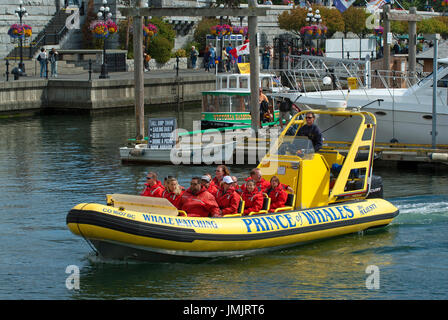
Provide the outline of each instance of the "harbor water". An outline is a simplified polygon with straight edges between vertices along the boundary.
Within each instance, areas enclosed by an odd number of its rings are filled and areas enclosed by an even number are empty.
[[[391,225],[380,230],[348,235],[296,247],[253,256],[213,259],[198,262],[156,263],[105,261],[98,257],[83,239],[72,234],[66,227],[66,215],[74,205],[84,202],[105,203],[105,195],[109,193],[137,194],[142,191],[146,172],[155,170],[161,178],[174,174],[183,186],[189,186],[190,177],[208,172],[214,174],[214,166],[121,165],[118,148],[135,135],[135,120],[132,110],[120,113],[97,115],[42,115],[29,117],[0,119],[0,299],[448,299],[448,170],[398,170],[394,168],[374,168],[374,173],[383,177],[386,198],[399,208],[400,214]],[[183,119],[179,119],[179,128],[192,129],[192,119],[199,119],[200,108],[186,109]],[[231,166],[231,172],[241,180],[247,176],[252,166]],[[71,286],[68,280],[74,270],[79,270],[79,288]],[[161,112],[147,112],[146,117],[172,117],[172,109]]]

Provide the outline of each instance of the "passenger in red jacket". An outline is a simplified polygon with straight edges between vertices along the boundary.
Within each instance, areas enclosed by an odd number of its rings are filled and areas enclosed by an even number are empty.
[[[215,176],[213,179],[213,181],[217,188],[220,189],[221,187],[221,183],[224,176],[229,176],[230,174],[230,172],[228,168],[224,165],[218,165],[215,171]]]
[[[166,187],[161,196],[169,200],[175,207],[179,209],[179,203],[182,195],[185,191],[183,187],[179,185],[177,179],[173,177],[168,177],[166,181]]]
[[[264,197],[262,193],[256,188],[255,183],[253,180],[248,180],[250,181],[247,181],[245,190],[242,194],[242,199],[243,199],[245,203],[244,210],[244,215],[247,215],[252,212],[257,212],[261,210],[262,209]]]
[[[190,184],[190,188],[186,190],[181,197],[178,206],[179,209],[185,211],[189,217],[217,217],[221,216],[220,210],[216,201],[213,195],[208,192],[205,187],[201,186],[201,179],[198,177],[193,177]]]
[[[271,199],[270,209],[269,212],[274,212],[275,209],[279,208],[284,207],[288,196],[286,192],[282,186],[277,176],[273,176],[270,181],[270,187],[265,191]]]
[[[250,175],[251,176],[246,179],[246,182],[250,180],[253,180],[258,191],[262,192],[266,189],[270,187],[270,183],[263,178],[262,177],[261,172],[259,168],[255,168],[251,170]],[[241,186],[242,191],[244,192],[246,188],[246,183]]]
[[[149,172],[146,177],[147,182],[145,183],[145,187],[144,191],[139,195],[143,196],[158,197],[162,197],[163,192],[165,188],[164,187],[158,179],[157,181],[157,174],[153,172]]]
[[[223,179],[222,187],[216,200],[223,216],[230,214],[236,214],[238,210],[239,202],[240,204],[241,199],[240,195],[236,192],[232,178],[229,176],[225,176]]]
[[[210,175],[206,174],[201,177],[201,185],[206,188],[206,190],[216,197],[217,192],[218,190],[214,183],[213,182]]]

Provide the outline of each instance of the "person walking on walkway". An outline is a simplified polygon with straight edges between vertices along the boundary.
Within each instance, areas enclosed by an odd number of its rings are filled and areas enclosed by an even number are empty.
[[[192,69],[196,69],[197,58],[198,58],[199,53],[196,49],[195,46],[192,46],[190,53],[190,56]]]
[[[205,71],[208,72],[210,71],[210,63],[211,55],[209,47],[208,46],[205,48],[204,57],[204,63]]]

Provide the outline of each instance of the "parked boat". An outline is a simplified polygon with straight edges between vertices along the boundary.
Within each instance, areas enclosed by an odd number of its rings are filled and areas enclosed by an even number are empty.
[[[152,149],[146,144],[137,144],[133,146],[125,147],[120,147],[120,157],[122,162],[127,163],[148,163],[183,164],[187,165],[196,164],[219,164],[228,162],[229,164],[232,160],[235,151],[236,141],[231,141],[218,144],[216,143],[202,143],[200,142],[196,144],[191,141],[193,143],[185,144],[179,144],[175,147],[170,149]]]
[[[305,90],[303,85],[302,90],[298,90],[274,94],[274,96],[288,98],[302,109],[325,109],[329,101],[336,100],[345,100],[348,108],[361,108],[374,114],[378,119],[377,142],[382,143],[397,142],[403,144],[411,144],[432,145],[433,101],[433,86],[434,80],[431,74],[420,80],[414,81],[400,77],[400,72],[389,72],[388,76],[382,76],[380,72],[370,72],[367,77],[365,73],[361,75],[345,73],[345,77],[336,76],[328,71],[328,67],[321,73],[311,72],[295,70],[302,73],[301,76],[296,76],[296,80],[309,83],[307,85],[312,91]],[[440,66],[437,72],[437,96],[436,100],[437,106],[437,145],[448,145],[448,91],[447,87],[448,71],[448,59],[438,59]],[[348,81],[350,77],[357,89],[348,89]],[[335,130],[326,134],[336,136],[341,133]],[[339,89],[327,90],[330,85]],[[323,77],[327,81],[327,85],[322,84]],[[377,88],[372,87],[375,81]],[[410,85],[406,88],[402,88],[402,86]]]
[[[308,139],[294,135],[305,122],[299,119],[303,112],[295,116],[282,133],[269,152],[258,165],[264,178],[268,180],[275,175],[292,188],[285,206],[269,213],[269,198],[265,198],[263,210],[243,216],[244,201],[240,203],[239,212],[230,216],[201,218],[189,217],[174,207],[167,199],[115,194],[107,196],[107,204],[81,203],[70,210],[67,216],[67,226],[74,234],[84,238],[105,258],[159,261],[190,257],[202,258],[247,255],[294,246],[321,239],[333,237],[388,225],[398,214],[398,209],[382,197],[382,184],[372,174],[373,153],[376,129],[376,121],[374,115],[368,112],[330,111],[315,111],[321,116],[337,117],[342,119],[357,118],[356,134],[346,155],[328,148],[315,154]]]
[[[228,74],[225,73],[217,75],[216,84],[216,90],[202,92],[201,128],[206,129],[228,127],[247,125],[251,125],[250,104],[250,74]],[[272,74],[261,73],[260,76],[259,86],[265,93],[282,92],[289,90],[288,88],[282,86],[278,77]],[[278,108],[271,99],[269,104],[270,106],[270,112],[273,116],[271,120],[262,121],[262,126],[271,126],[278,123],[279,113]]]

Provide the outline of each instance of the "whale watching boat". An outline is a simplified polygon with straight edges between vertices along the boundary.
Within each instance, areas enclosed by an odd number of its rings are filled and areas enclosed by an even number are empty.
[[[262,211],[242,215],[244,204],[242,199],[237,213],[221,217],[190,217],[183,211],[176,209],[167,199],[119,194],[106,195],[107,204],[87,203],[78,204],[69,211],[66,221],[71,232],[91,243],[102,257],[113,259],[160,261],[175,259],[241,256],[300,245],[316,240],[334,237],[389,225],[399,212],[397,208],[382,197],[383,191],[380,177],[374,175],[372,170],[374,145],[377,125],[375,116],[371,113],[363,111],[329,110],[315,110],[317,117],[328,117],[338,121],[358,119],[350,146],[347,151],[338,151],[337,145],[326,145],[316,153],[308,138],[297,136],[298,129],[305,124],[303,118],[305,111],[296,114],[258,165],[264,179],[268,180],[273,176],[277,176],[283,184],[289,185],[294,192],[289,193],[284,207],[270,210],[270,200],[266,195]]]

